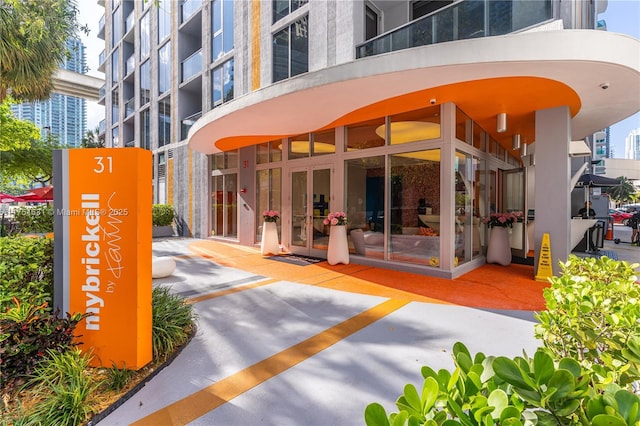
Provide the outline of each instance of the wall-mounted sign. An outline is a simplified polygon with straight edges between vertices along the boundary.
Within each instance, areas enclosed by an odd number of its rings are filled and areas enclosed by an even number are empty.
[[[92,349],[94,357],[91,365],[111,367],[114,362],[121,368],[139,369],[152,360],[151,262],[152,158],[150,151],[137,148],[103,148],[60,150],[54,151],[54,304],[63,312],[91,314],[75,328],[83,350]]]

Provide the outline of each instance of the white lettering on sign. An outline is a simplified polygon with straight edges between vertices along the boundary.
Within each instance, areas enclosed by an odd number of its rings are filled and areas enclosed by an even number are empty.
[[[81,207],[83,212],[85,212],[85,230],[81,237],[81,241],[86,242],[85,249],[85,257],[81,258],[81,262],[85,267],[85,280],[82,290],[85,294],[85,299],[86,313],[92,314],[86,318],[86,330],[100,330],[100,308],[104,308],[104,300],[99,296],[101,279],[100,260],[99,256],[101,252],[99,230],[100,232],[100,198],[99,194],[81,194]]]

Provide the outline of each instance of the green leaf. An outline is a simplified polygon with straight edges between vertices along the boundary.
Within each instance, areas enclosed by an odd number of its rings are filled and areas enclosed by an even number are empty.
[[[404,388],[404,393],[405,399],[409,406],[414,410],[416,414],[421,415],[422,413],[422,406],[419,394],[417,392],[416,388],[411,384],[407,384]],[[410,411],[410,415],[414,413]]]
[[[559,361],[558,369],[568,370],[576,379],[582,376],[582,369],[578,361],[572,358],[564,358]]]
[[[593,418],[591,422],[591,426],[627,426],[627,423],[623,420],[612,415],[600,414]]]
[[[576,399],[571,400],[567,401],[560,407],[555,409],[556,416],[557,415],[562,417],[566,417],[574,413],[580,406],[580,400]]]
[[[367,406],[365,410],[365,422],[367,426],[390,426],[387,415],[384,408],[378,403],[372,403]]]
[[[546,384],[549,379],[553,374],[554,370],[554,362],[551,356],[545,352],[540,350],[535,353],[534,358],[534,377],[538,385]]]
[[[626,390],[622,389],[615,393],[615,398],[618,404],[618,411],[623,418],[630,424],[635,424],[638,420],[638,415],[640,403],[640,397]]]
[[[434,377],[427,377],[424,381],[423,385],[422,394],[422,413],[425,414],[430,411],[437,400],[439,392],[439,385]]]
[[[531,379],[523,373],[519,366],[511,359],[504,357],[497,357],[493,363],[493,370],[495,371],[496,375],[508,383],[518,388],[524,389],[532,392],[535,388],[532,386]]]
[[[405,411],[400,411],[394,418],[392,422],[391,421],[391,426],[404,426],[406,422],[409,417],[408,413]]]
[[[518,419],[518,421],[520,421],[521,413],[522,412],[515,407],[513,406],[508,406],[504,408],[500,414],[499,421],[500,419],[500,424],[504,424],[508,419]]]
[[[575,381],[574,376],[567,370],[561,369],[555,371],[552,376],[549,380],[548,385],[549,388],[555,388],[556,390],[553,394],[549,399],[552,401],[556,401],[560,399],[564,398],[571,392],[575,389]]]
[[[490,393],[487,401],[488,405],[495,408],[492,414],[493,419],[500,419],[503,411],[509,404],[508,394],[501,389],[497,389]]]

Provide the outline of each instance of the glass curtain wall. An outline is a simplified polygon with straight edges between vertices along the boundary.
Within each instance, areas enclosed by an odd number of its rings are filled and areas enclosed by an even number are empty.
[[[454,265],[465,263],[481,255],[482,251],[481,226],[481,215],[480,201],[484,196],[483,187],[480,183],[484,167],[480,166],[483,162],[477,157],[460,151],[456,151],[455,160],[455,208],[454,212],[455,232],[455,254]]]
[[[389,259],[432,266],[439,267],[440,241],[440,149],[429,150],[403,153],[391,155],[389,161],[390,178],[389,183],[389,230],[390,234]]]

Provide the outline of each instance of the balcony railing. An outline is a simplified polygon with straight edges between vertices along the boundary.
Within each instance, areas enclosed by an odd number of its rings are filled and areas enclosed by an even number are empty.
[[[100,121],[98,125],[99,133],[100,134],[104,134],[104,133],[106,130],[106,120],[104,119]]]
[[[202,54],[201,50],[199,50],[193,54],[182,62],[181,78],[181,82],[186,81],[198,73],[202,70]]]
[[[197,120],[201,117],[202,114],[203,113],[199,112],[187,117],[181,121],[181,140],[183,140],[187,138],[190,129]]]
[[[127,34],[133,27],[135,23],[135,18],[133,10],[127,17],[125,23],[125,30],[124,34]]]
[[[135,111],[135,98],[130,98],[125,104],[125,117],[128,117],[132,115]]]
[[[517,31],[543,23],[553,18],[553,11],[551,0],[530,1],[526,0],[515,0],[508,2],[497,2],[489,0],[481,1],[464,1],[454,3],[447,7],[420,18],[370,40],[356,47],[356,57],[361,58],[421,46],[451,41],[508,34]]]
[[[99,99],[103,99],[105,97],[106,91],[106,87],[107,86],[103,85],[99,88]]]
[[[125,67],[125,76],[126,76],[133,72],[135,68],[135,55],[133,54],[126,60]]]
[[[181,23],[187,21],[189,17],[195,13],[202,5],[202,0],[184,0],[181,5]]]
[[[99,21],[98,30],[97,36],[103,40],[104,40],[105,24],[105,17],[103,14]]]

